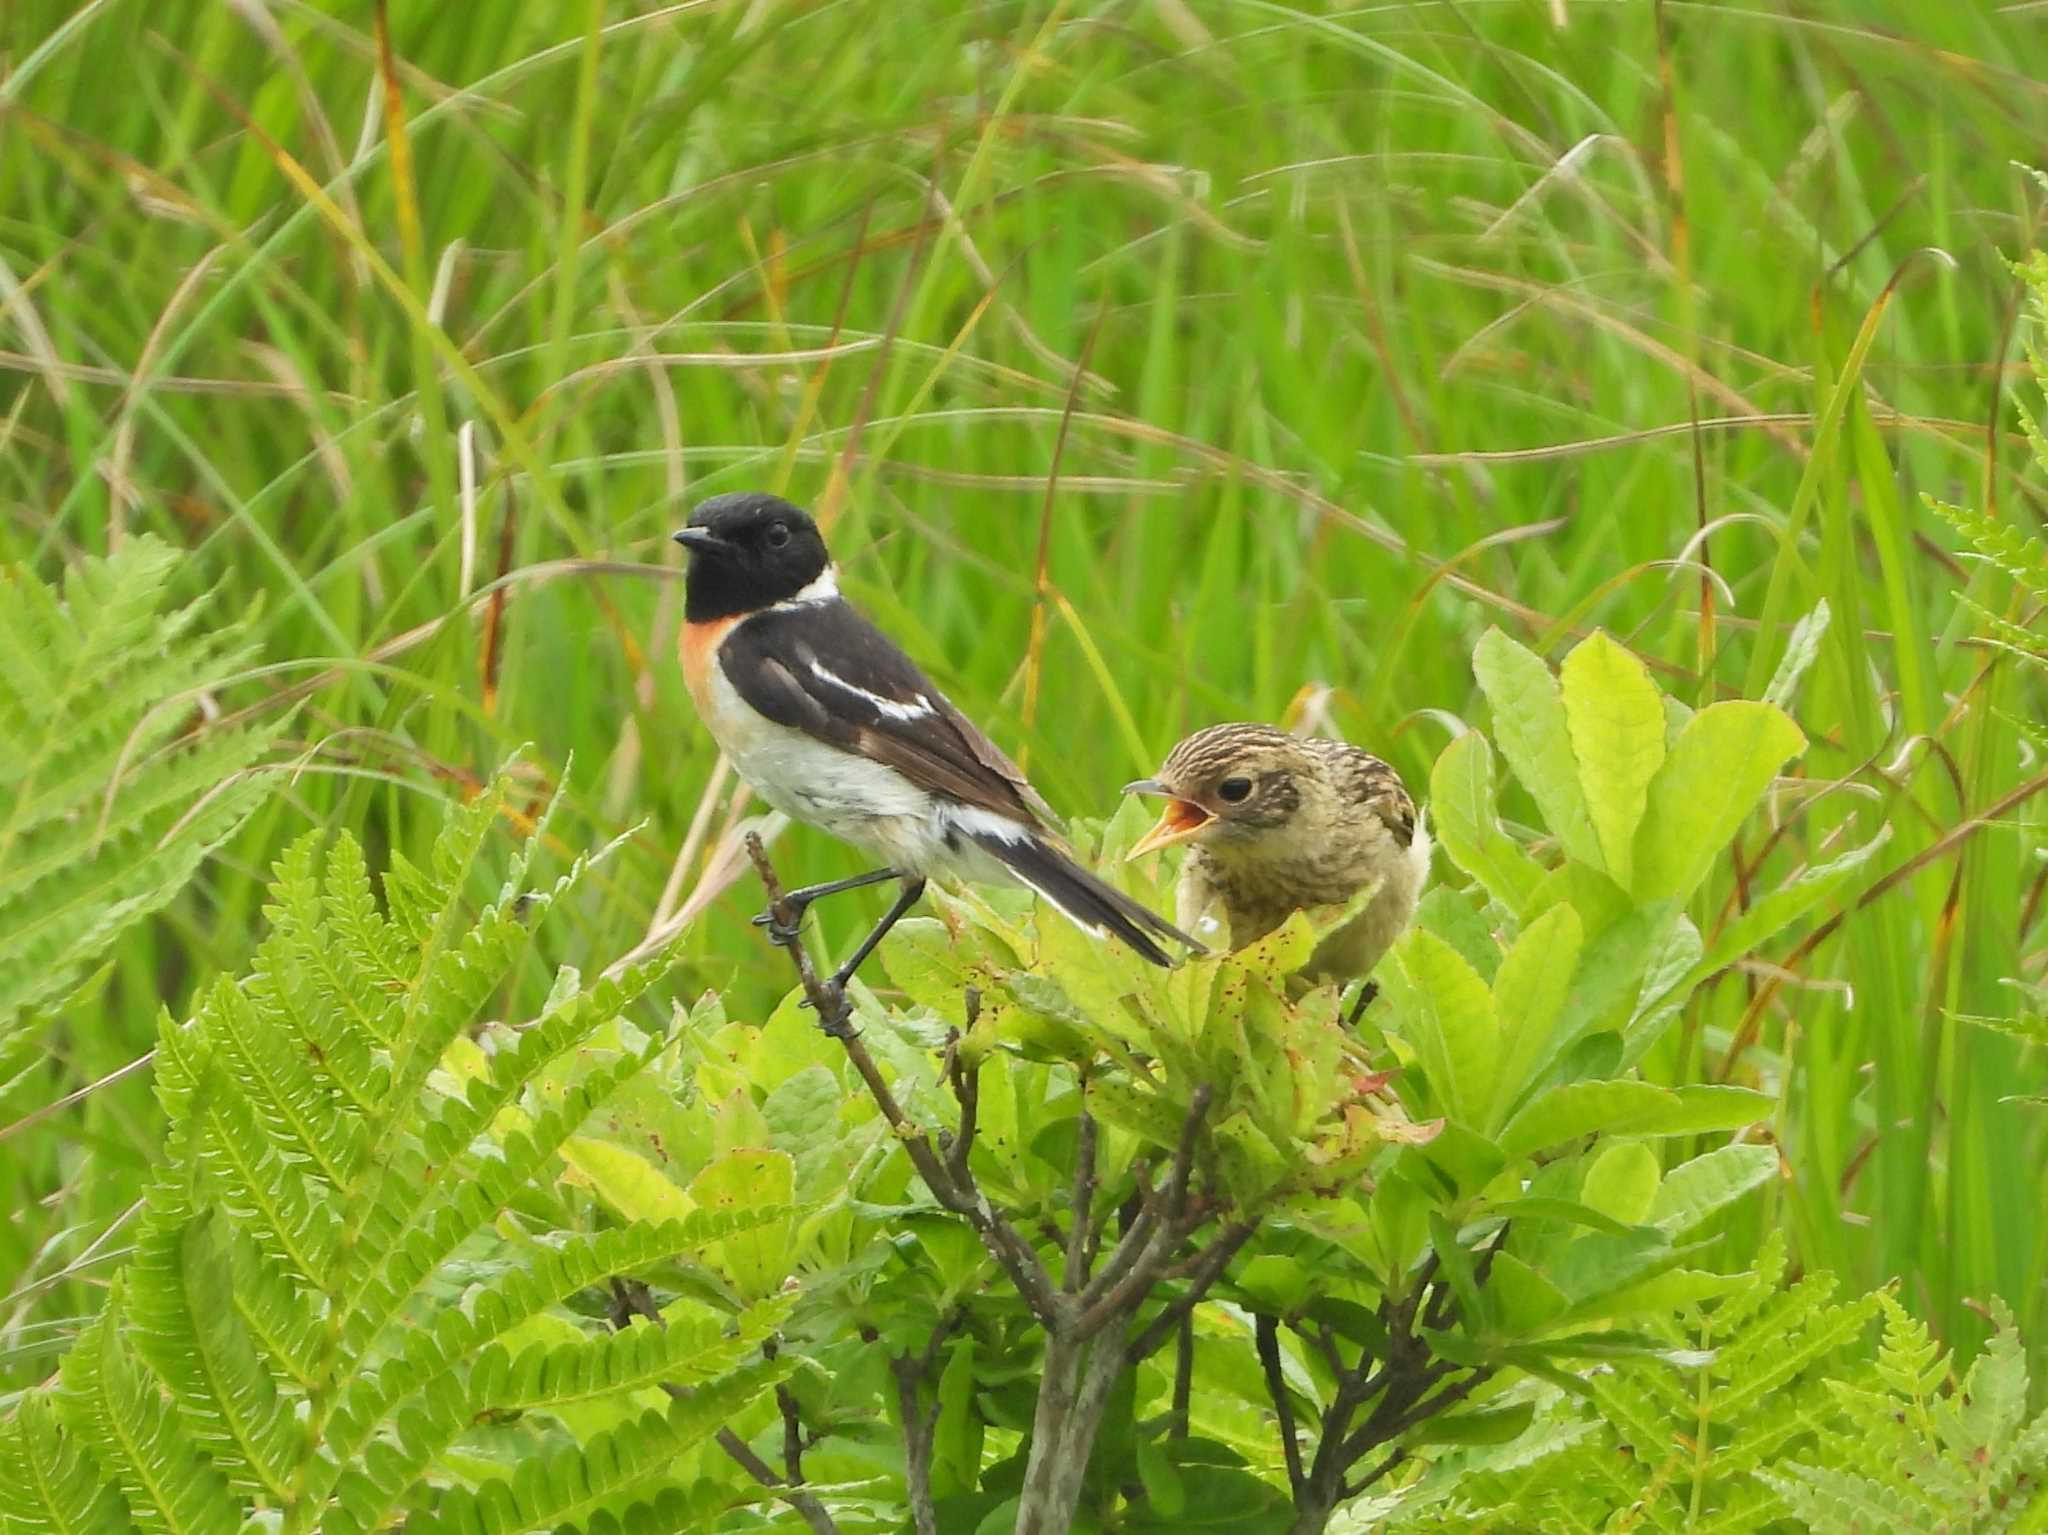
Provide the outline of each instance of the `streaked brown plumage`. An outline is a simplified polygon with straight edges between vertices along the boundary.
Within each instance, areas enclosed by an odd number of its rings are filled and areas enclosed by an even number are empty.
[[[1133,849],[1133,857],[1180,841],[1190,845],[1177,886],[1178,921],[1195,935],[1239,948],[1269,933],[1298,909],[1342,907],[1375,879],[1381,888],[1358,915],[1323,941],[1304,972],[1313,981],[1342,981],[1367,975],[1410,920],[1428,871],[1430,840],[1413,800],[1390,765],[1361,749],[1327,738],[1299,737],[1260,723],[1229,723],[1198,731],[1174,747],[1156,777],[1130,785],[1126,791],[1164,795],[1170,801],[1159,822]]]

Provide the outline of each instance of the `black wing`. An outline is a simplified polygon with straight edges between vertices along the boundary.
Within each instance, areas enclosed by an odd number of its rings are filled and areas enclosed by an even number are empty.
[[[719,648],[719,665],[742,699],[769,719],[892,766],[921,788],[1038,827],[1054,820],[1050,811],[1014,764],[957,710],[893,642],[843,599],[758,612],[739,623]]]

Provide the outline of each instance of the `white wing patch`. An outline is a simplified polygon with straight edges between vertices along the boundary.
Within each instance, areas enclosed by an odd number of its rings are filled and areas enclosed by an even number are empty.
[[[1013,817],[1001,815],[979,807],[953,804],[945,806],[940,813],[946,821],[971,835],[987,836],[1008,843],[1018,843],[1028,840],[1033,834],[1032,829]]]
[[[903,702],[881,696],[835,674],[820,660],[814,657],[809,660],[809,669],[817,678],[865,701],[885,717],[906,722],[935,717],[936,712],[927,696],[919,693],[911,702]]]

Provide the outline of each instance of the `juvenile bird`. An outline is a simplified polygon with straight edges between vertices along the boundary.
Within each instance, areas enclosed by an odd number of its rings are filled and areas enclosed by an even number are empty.
[[[1345,905],[1374,879],[1381,885],[1356,917],[1321,941],[1303,974],[1314,982],[1366,977],[1410,920],[1427,874],[1431,844],[1414,802],[1392,768],[1376,756],[1337,740],[1298,736],[1258,723],[1227,723],[1201,730],[1174,746],[1156,777],[1128,784],[1124,792],[1166,796],[1168,803],[1157,824],[1131,849],[1130,858],[1179,842],[1190,844],[1176,890],[1177,918],[1205,938],[1220,924],[1232,949],[1271,933],[1297,909]]]
[[[674,539],[691,552],[680,653],[685,678],[700,715],[740,776],[772,807],[850,842],[886,863],[870,873],[795,890],[786,897],[798,914],[822,896],[894,879],[901,883],[896,902],[827,984],[837,991],[922,893],[929,876],[1024,883],[1086,930],[1120,940],[1155,965],[1171,963],[1155,936],[1200,948],[1175,926],[1076,864],[1050,828],[1051,812],[1021,773],[880,630],[843,598],[821,534],[808,513],[773,495],[739,492],[706,499]],[[765,913],[755,919],[781,944],[797,939]]]

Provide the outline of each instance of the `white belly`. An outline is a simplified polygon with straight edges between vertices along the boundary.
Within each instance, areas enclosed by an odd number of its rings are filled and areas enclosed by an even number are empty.
[[[920,789],[891,768],[825,743],[798,729],[771,722],[747,706],[714,661],[698,700],[705,722],[741,777],[773,808],[853,844],[898,870],[922,875],[935,874],[977,882],[1000,882],[1010,877],[1002,865],[959,834],[962,825],[996,820],[985,813],[957,806]]]

